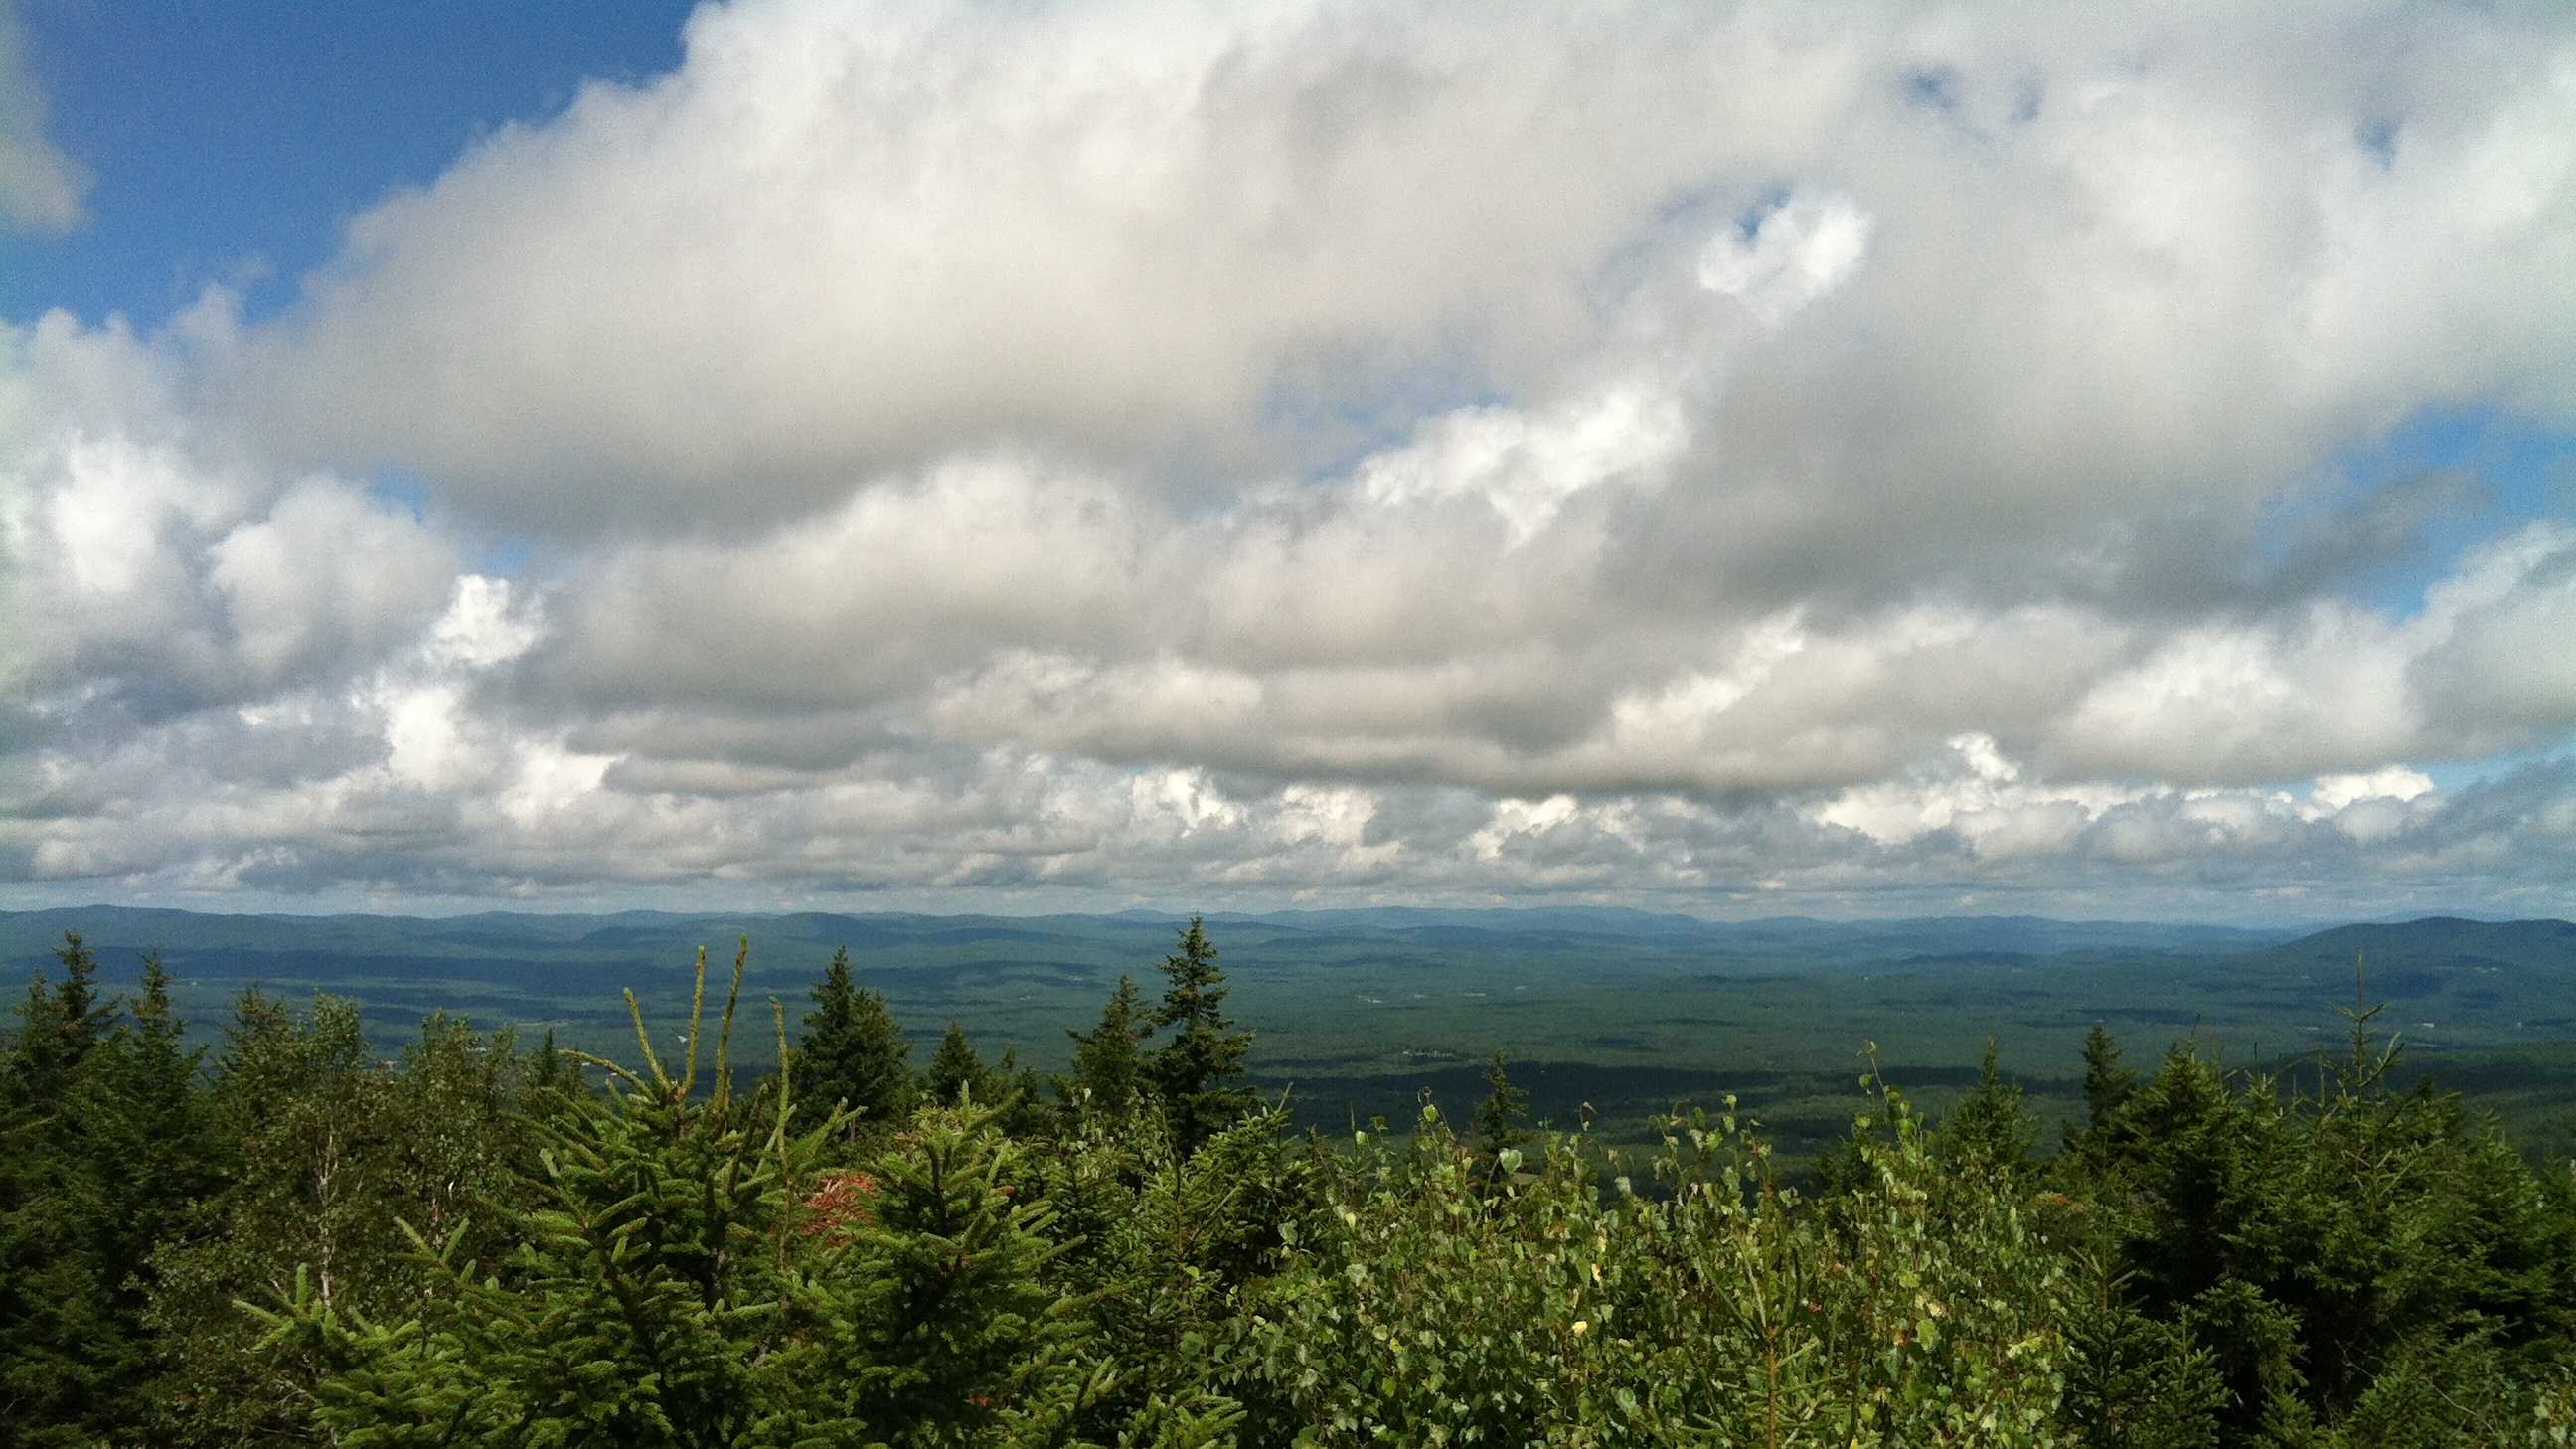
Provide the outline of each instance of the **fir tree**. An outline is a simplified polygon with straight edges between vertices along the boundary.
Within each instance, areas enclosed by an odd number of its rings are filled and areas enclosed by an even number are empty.
[[[78,931],[65,932],[65,945],[55,953],[67,973],[57,989],[58,1024],[65,1037],[66,1066],[75,1066],[97,1042],[102,1031],[101,1011],[95,984],[98,961]]]
[[[103,1067],[93,1074],[84,1105],[100,1181],[115,1212],[105,1245],[114,1313],[121,1329],[139,1343],[146,1337],[144,1317],[155,1282],[147,1263],[153,1248],[178,1232],[192,1206],[221,1187],[215,1147],[208,1134],[200,1072],[203,1050],[185,1047],[185,1028],[172,1009],[169,977],[156,950],[145,955],[142,990],[133,1007],[131,1025],[116,1032],[92,1059]]]
[[[128,1428],[134,1416],[133,1383],[144,1348],[129,1317],[119,1314],[118,1290],[133,1266],[126,1232],[134,1206],[121,1201],[109,1176],[111,1159],[136,1149],[113,1130],[121,1106],[110,1053],[100,1051],[103,1021],[94,986],[96,959],[75,931],[55,953],[67,974],[54,985],[35,973],[8,1051],[9,1072],[0,1099],[0,1420],[16,1427],[19,1442],[31,1446],[88,1446]]]
[[[1151,1058],[1151,1079],[1183,1152],[1195,1148],[1253,1105],[1253,1094],[1238,1085],[1253,1034],[1232,1030],[1234,1023],[1221,1012],[1226,989],[1217,950],[1207,938],[1201,917],[1194,917],[1181,935],[1178,952],[1162,962],[1167,989],[1153,1025],[1178,1030]]]
[[[517,1243],[498,1273],[467,1258],[453,1242],[426,1242],[439,1283],[406,1322],[355,1315],[322,1301],[306,1275],[263,1320],[269,1332],[256,1351],[326,1365],[313,1396],[317,1426],[342,1443],[579,1449],[762,1449],[875,1444],[894,1449],[1027,1449],[1063,1445],[1117,1391],[1119,1370],[1080,1299],[1049,1283],[1049,1267],[1063,1250],[1028,1161],[992,1128],[989,1108],[930,1111],[865,1172],[822,1168],[820,1154],[838,1118],[793,1133],[792,1083],[759,1124],[732,1102],[721,1029],[713,1098],[696,1097],[694,1070],[665,1071],[636,1012],[643,1072],[594,1061],[611,1079],[605,1094],[574,1096],[509,1227]],[[1232,1418],[1220,1401],[1177,1409],[1151,1401],[1106,1425],[1100,1442],[1193,1449],[1219,1443]],[[686,1041],[693,1066],[701,1038],[694,1014]]]
[[[1954,1107],[1938,1133],[1938,1147],[1948,1156],[2009,1174],[2027,1173],[2038,1129],[2023,1101],[2023,1088],[2005,1084],[1999,1075],[1999,1045],[1989,1037],[1982,1056],[1977,1087]]]
[[[2219,1411],[2227,1399],[2212,1358],[2171,1325],[2146,1317],[2128,1305],[2120,1276],[2096,1261],[2078,1260],[2091,1279],[2087,1300],[2070,1304],[2066,1332],[2065,1399],[2059,1412],[2085,1449],[2206,1449],[2217,1440]]]
[[[1132,977],[1122,975],[1117,989],[1105,1007],[1098,1025],[1089,1033],[1067,1030],[1073,1043],[1070,1088],[1088,1094],[1090,1110],[1114,1116],[1132,1110],[1145,1086],[1145,1060],[1140,1047],[1153,1033],[1138,989]]]
[[[49,1113],[66,1091],[74,1073],[98,1041],[104,1025],[95,987],[97,960],[78,931],[66,931],[65,944],[52,953],[66,972],[60,983],[49,983],[42,972],[32,973],[10,1056],[8,1094],[17,1107]]]
[[[527,1094],[531,1105],[540,1104],[544,1095],[563,1086],[569,1075],[553,1027],[545,1030],[537,1047],[531,1054],[527,1083]]]
[[[2119,1116],[2137,1089],[2137,1073],[2122,1065],[2120,1046],[2103,1024],[2096,1022],[2088,1031],[2083,1048],[2086,1119],[2080,1127],[2071,1121],[2064,1129],[2063,1138],[2067,1151],[2081,1153],[2106,1151],[2114,1142]]]
[[[809,1127],[845,1104],[853,1113],[847,1131],[854,1134],[899,1124],[911,1115],[917,1096],[916,1082],[907,1060],[911,1048],[881,993],[854,986],[847,948],[840,948],[812,992],[816,1008],[804,1018],[804,1029],[793,1054],[794,1093],[801,1127]]]
[[[925,1095],[937,1106],[956,1106],[970,1093],[979,1106],[989,1107],[1005,1089],[993,1068],[983,1061],[960,1024],[952,1020],[947,1026],[940,1045],[927,1070],[923,1084]]]
[[[1499,1049],[1495,1050],[1484,1078],[1490,1091],[1473,1118],[1473,1140],[1477,1151],[1490,1159],[1498,1159],[1503,1151],[1517,1149],[1532,1136],[1527,1129],[1528,1094],[1509,1079],[1505,1054]]]

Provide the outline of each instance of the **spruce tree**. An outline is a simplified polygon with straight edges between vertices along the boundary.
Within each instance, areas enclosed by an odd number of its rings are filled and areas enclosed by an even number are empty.
[[[495,1268],[448,1240],[424,1241],[438,1287],[395,1316],[358,1314],[323,1300],[306,1274],[261,1319],[269,1330],[255,1352],[322,1364],[312,1419],[334,1442],[482,1449],[772,1449],[873,1444],[892,1449],[1024,1449],[1092,1442],[1198,1449],[1220,1443],[1235,1416],[1205,1393],[1183,1406],[1152,1398],[1102,1423],[1097,1441],[1075,1433],[1117,1400],[1121,1368],[1098,1337],[1088,1302],[1051,1281],[1063,1247],[1032,1160],[994,1129],[990,1107],[927,1112],[864,1171],[829,1169],[821,1155],[834,1118],[801,1135],[792,1130],[792,1083],[762,1122],[731,1099],[727,1049],[732,999],[716,1036],[713,1098],[694,1094],[702,1024],[693,1011],[685,1064],[667,1071],[635,1011],[642,1072],[592,1059],[609,1080],[604,1093],[570,1096],[521,1205],[502,1208],[514,1246]]]
[[[540,1106],[544,1095],[562,1086],[570,1076],[557,1043],[554,1029],[549,1027],[544,1032],[538,1045],[531,1054],[526,1082],[526,1094],[531,1107]]]
[[[35,973],[8,1051],[9,1072],[0,1092],[0,1420],[16,1426],[16,1442],[32,1446],[87,1446],[123,1432],[131,1423],[142,1342],[118,1310],[117,1290],[133,1266],[124,1243],[124,1205],[104,1176],[117,1138],[110,1128],[118,1106],[113,1082],[100,1080],[113,1063],[99,1050],[103,1024],[94,986],[96,958],[74,931],[55,954],[67,975],[54,985]]]
[[[2066,1144],[2071,1149],[2107,1147],[2112,1138],[2119,1115],[2137,1089],[2137,1074],[2121,1064],[2121,1052],[2116,1040],[2099,1021],[2089,1029],[2082,1052],[2085,1065],[2084,1093],[2088,1116],[2081,1130],[2070,1123],[2064,1132]]]
[[[1939,1150],[1952,1159],[2015,1175],[2027,1172],[2031,1166],[2029,1155],[2037,1137],[2037,1126],[2023,1102],[2023,1088],[2005,1084],[1999,1075],[1997,1043],[1990,1037],[1982,1055],[1977,1087],[1954,1107],[1936,1137]]]
[[[1153,1032],[1134,978],[1122,975],[1117,989],[1105,1007],[1098,1025],[1089,1033],[1067,1029],[1073,1044],[1071,1088],[1088,1094],[1090,1110],[1111,1115],[1121,1115],[1133,1108],[1145,1086],[1145,1062],[1140,1048]]]
[[[1161,964],[1168,986],[1153,1025],[1178,1030],[1152,1057],[1151,1079],[1182,1151],[1193,1150],[1253,1105],[1253,1094],[1238,1085],[1253,1034],[1232,1030],[1234,1023],[1221,1012],[1226,989],[1216,947],[1207,939],[1202,918],[1194,916],[1181,935],[1178,951]]]
[[[98,1041],[103,1025],[95,983],[98,961],[78,931],[65,932],[65,945],[54,953],[65,969],[65,978],[57,989],[59,1024],[65,1036],[66,1066],[75,1066]]]
[[[1509,1079],[1505,1054],[1498,1048],[1494,1053],[1484,1078],[1490,1091],[1473,1119],[1474,1146],[1488,1158],[1498,1158],[1501,1152],[1518,1148],[1532,1136],[1527,1128],[1528,1094]]]
[[[81,1096],[99,1181],[113,1210],[103,1250],[114,1316],[122,1332],[139,1346],[147,1342],[145,1315],[155,1283],[147,1262],[154,1247],[175,1235],[196,1203],[220,1189],[216,1149],[208,1133],[200,1068],[204,1050],[185,1047],[185,1028],[172,1009],[169,977],[156,951],[145,954],[143,987],[132,1008],[132,1023],[113,1034],[91,1060],[99,1065]],[[126,1377],[138,1377],[144,1368],[138,1362]]]
[[[998,1094],[996,1073],[979,1057],[959,1022],[950,1021],[924,1078],[923,1089],[932,1103],[942,1106],[956,1106],[970,1091],[979,1106],[990,1107]]]
[[[816,1008],[808,1014],[793,1056],[794,1092],[800,1127],[811,1127],[845,1103],[855,1114],[846,1129],[851,1135],[901,1123],[911,1115],[917,1099],[917,1087],[907,1060],[911,1048],[882,994],[854,985],[847,947],[837,950],[823,977],[811,989]]]
[[[2065,1305],[2065,1396],[2058,1413],[2087,1449],[2207,1449],[2217,1441],[2218,1415],[2227,1398],[2212,1357],[2175,1326],[2149,1317],[2130,1307],[2121,1276],[2096,1259],[2079,1255],[2076,1262],[2090,1280],[2087,1292]]]
[[[32,973],[10,1056],[10,1072],[6,1088],[11,1105],[49,1115],[71,1082],[72,1076],[102,1035],[103,1024],[95,987],[97,960],[78,931],[66,931],[65,944],[52,953],[65,970],[64,980],[50,984],[42,972]]]

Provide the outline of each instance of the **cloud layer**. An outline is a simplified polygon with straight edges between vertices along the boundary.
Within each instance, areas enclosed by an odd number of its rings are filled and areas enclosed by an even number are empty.
[[[84,195],[90,182],[84,169],[49,139],[43,89],[32,69],[15,3],[0,3],[0,233],[15,230],[57,234],[76,225],[84,218]]]
[[[0,636],[0,865],[22,899],[227,892],[300,899],[908,898],[1051,902],[1592,896],[1721,911],[2020,907],[2240,916],[2429,906],[2576,911],[2576,526],[2563,493],[2499,510],[2496,477],[2355,466],[2428,417],[2562,442],[2575,430],[2576,25],[2550,6],[2096,13],[1797,7],[851,6],[744,0],[693,17],[682,69],[485,138],[432,184],[367,210],[283,314],[249,320],[222,290],[146,327],[53,315],[0,324],[0,553],[14,629]]]

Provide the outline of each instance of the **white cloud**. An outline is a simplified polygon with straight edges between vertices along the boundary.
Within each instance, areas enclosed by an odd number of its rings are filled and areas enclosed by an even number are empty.
[[[1838,287],[1865,258],[1875,219],[1845,196],[1831,195],[1815,201],[1795,197],[1761,216],[1749,229],[1724,232],[1713,238],[1699,259],[1697,274],[1701,286],[1735,299],[1766,326],[1776,326]]]
[[[2402,765],[2394,765],[2370,772],[2319,777],[2309,791],[2310,808],[2318,814],[2333,815],[2358,802],[2383,799],[2401,802],[2410,801],[2431,791],[2434,787],[2430,777]]]
[[[487,668],[516,659],[533,648],[545,633],[540,607],[520,605],[509,580],[468,573],[455,579],[452,602],[431,629],[429,649],[434,660],[474,668]]]
[[[2396,6],[2192,15],[1675,5],[1589,18],[1552,7],[995,8],[744,0],[697,13],[681,70],[484,138],[433,182],[370,207],[281,317],[250,321],[219,291],[155,331],[52,316],[0,325],[0,593],[18,624],[0,631],[0,857],[39,877],[145,888],[531,898],[657,887],[773,891],[1584,893],[1683,903],[2032,891],[2151,898],[2208,861],[2317,901],[2355,881],[2565,905],[2564,748],[2576,710],[2576,532],[2544,518],[2428,565],[2409,549],[2475,486],[2339,503],[2346,464],[2428,410],[2559,437],[2575,423],[2576,95],[2576,28],[2554,12]],[[2536,753],[2512,785],[2435,790],[2425,770]],[[2364,585],[2431,567],[2420,609],[2375,603]],[[380,467],[419,483],[417,509],[366,489]]]
[[[210,546],[210,581],[223,597],[240,655],[261,676],[275,676],[323,651],[371,657],[416,636],[456,586],[452,548],[409,516],[379,507],[345,485],[309,480],[286,492],[261,519],[237,525]]]
[[[1512,544],[1524,544],[1546,527],[1570,498],[1604,482],[1648,483],[1684,446],[1684,426],[1676,404],[1650,384],[1622,381],[1543,418],[1502,406],[1462,410],[1438,419],[1414,444],[1372,455],[1358,468],[1355,483],[1370,504],[1396,507],[1422,500],[1480,497],[1507,523]]]

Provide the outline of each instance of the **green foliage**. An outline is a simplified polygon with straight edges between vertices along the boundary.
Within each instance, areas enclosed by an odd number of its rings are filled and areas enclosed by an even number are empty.
[[[1505,1054],[1498,1048],[1493,1055],[1484,1078],[1489,1092],[1478,1108],[1472,1123],[1472,1142],[1481,1159],[1488,1165],[1489,1175],[1499,1177],[1511,1170],[1503,1165],[1503,1154],[1517,1149],[1532,1138],[1527,1126],[1528,1094],[1509,1079]]]
[[[2092,1256],[2078,1257],[2088,1290],[2068,1309],[2064,1422],[2089,1449],[2207,1449],[2216,1442],[2218,1415],[2227,1398],[2212,1356],[2177,1326],[2147,1316],[2132,1306],[2125,1279]]]
[[[1175,1034],[1152,1057],[1150,1078],[1181,1146],[1188,1150],[1207,1140],[1253,1105],[1253,1095],[1240,1085],[1253,1034],[1234,1030],[1234,1022],[1221,1012],[1226,989],[1223,971],[1215,962],[1219,952],[1207,938],[1202,919],[1195,916],[1181,934],[1177,952],[1162,963],[1166,986],[1162,1007],[1153,1018],[1156,1028],[1175,1028]]]
[[[2056,1444],[2068,1276],[2012,1202],[1988,1181],[1942,1170],[1901,1096],[1886,1094],[1891,1131],[1864,1148],[1872,1177],[1836,1220],[1810,1212],[1772,1177],[1767,1146],[1738,1118],[1668,1120],[1647,1195],[1622,1174],[1602,1188],[1578,1142],[1557,1138],[1498,1194],[1480,1189],[1473,1152],[1429,1109],[1408,1145],[1364,1133],[1334,1183],[1317,1232],[1258,1302],[1250,1374],[1278,1434],[1311,1443],[1822,1444]]]
[[[156,958],[146,959],[145,988],[129,1022],[96,989],[97,958],[76,932],[54,953],[65,974],[58,983],[36,976],[0,1059],[0,1422],[22,1426],[18,1443],[85,1446],[103,1435],[131,1434],[147,1415],[142,1386],[155,1368],[155,1351],[142,1320],[144,1283],[135,1270],[152,1245],[171,1230],[177,1210],[204,1185],[204,1150],[191,1109],[195,1057],[181,1047],[181,1026],[170,1016],[167,978]]]
[[[1007,1092],[1007,1079],[981,1058],[962,1027],[953,1021],[949,1023],[923,1079],[923,1094],[932,1105],[954,1107],[969,1099],[989,1104]]]
[[[1963,1170],[1996,1172],[2015,1182],[2031,1171],[2030,1154],[2038,1138],[2038,1128],[2024,1104],[2022,1088],[2004,1083],[1999,1072],[1999,1047],[1990,1037],[1982,1055],[1977,1086],[1951,1110],[1938,1137],[1942,1154]]]
[[[1133,977],[1122,975],[1096,1027],[1089,1033],[1067,1030],[1073,1044],[1071,1076],[1065,1085],[1067,1100],[1094,1112],[1122,1118],[1134,1110],[1147,1087],[1146,1064],[1141,1048],[1154,1032]]]
[[[507,1035],[485,1038],[454,1018],[432,1017],[398,1064],[375,1059],[351,1004],[324,996],[299,1015],[253,990],[241,998],[203,1108],[217,1155],[219,1186],[188,1205],[179,1228],[151,1258],[155,1289],[146,1312],[171,1363],[158,1393],[160,1433],[173,1443],[222,1444],[311,1436],[306,1424],[317,1363],[308,1357],[244,1353],[251,1321],[238,1304],[269,1299],[301,1278],[315,1302],[333,1311],[370,1316],[398,1314],[432,1289],[411,1255],[405,1222],[458,1240],[461,1250],[479,1251],[492,1245],[482,1205],[505,1188],[525,1148],[523,1065]]]
[[[1043,1272],[1064,1247],[1048,1236],[1055,1211],[1024,1184],[1020,1155],[982,1107],[925,1110],[865,1172],[818,1167],[840,1113],[799,1134],[785,1093],[765,1120],[743,1109],[725,1067],[735,1003],[729,996],[719,1031],[713,1095],[693,1095],[701,1020],[692,1017],[684,1070],[666,1073],[636,1013],[644,1074],[598,1061],[613,1083],[543,1134],[538,1172],[505,1222],[514,1246],[488,1269],[460,1256],[457,1239],[412,1238],[440,1287],[398,1323],[333,1306],[303,1279],[262,1315],[265,1351],[326,1363],[315,1418],[350,1447],[548,1443],[572,1449],[883,1444],[890,1447],[1057,1445],[1118,1383],[1118,1370],[1095,1351],[1083,1302],[1049,1286]],[[1125,1424],[1124,1442],[1200,1443],[1221,1421],[1154,1403]]]
[[[2178,1046],[2058,1168],[2068,1192],[2089,1198],[2092,1237],[2124,1262],[2132,1307],[2181,1333],[2219,1370],[2221,1443],[2343,1444],[2497,1442],[2504,1424],[2491,1416],[2576,1345],[2576,1219],[2489,1123],[2468,1118],[2455,1098],[2386,1086],[2394,1050],[2371,1039],[2372,1008],[2354,1008],[2350,1058],[2318,1063],[2314,1090],[2298,1091],[2266,1076],[2229,1076],[2195,1050]],[[2471,1415],[2455,1390],[2488,1382]],[[2476,1439],[2450,1438],[2481,1417],[2488,1420]]]
[[[823,978],[811,989],[816,1008],[804,1017],[802,1034],[795,1045],[794,1097],[799,1101],[797,1127],[806,1130],[840,1108],[848,1108],[851,1133],[887,1129],[908,1119],[917,1099],[917,1085],[907,1060],[911,1047],[880,992],[854,987],[847,949],[837,949]]]
[[[131,1003],[102,1002],[86,946],[70,939],[0,1046],[0,1434],[8,1443],[745,1449],[1428,1444],[2364,1449],[2569,1445],[2576,1427],[2576,1174],[2530,1166],[2489,1119],[2403,1077],[2366,1001],[2352,1007],[2350,1047],[2295,1081],[2227,1068],[2191,1042],[2139,1077],[2101,1028],[2086,1043],[2088,1114],[2053,1161],[2036,1159],[2037,1125],[1990,1042],[1976,1082],[1933,1127],[1871,1068],[1851,1131],[1807,1193],[1783,1180],[1770,1136],[1736,1108],[1659,1118],[1648,1152],[1526,1127],[1527,1101],[1497,1053],[1466,1132],[1427,1105],[1409,1133],[1300,1140],[1286,1104],[1253,1100],[1206,934],[1194,923],[1167,967],[1161,1050],[1131,981],[1077,1046],[1063,1113],[1038,1112],[1013,1058],[987,1064],[956,1026],[931,1064],[932,1095],[860,1130],[852,1063],[902,1066],[841,960],[817,987],[799,1051],[772,1005],[780,1076],[736,1089],[734,1027],[749,944],[711,1026],[701,952],[679,1061],[665,1061],[630,994],[631,1059],[516,1046],[435,1016],[395,1061],[380,1060],[351,1005],[322,996],[300,1011],[245,993],[210,1074],[187,1045],[156,962]]]

